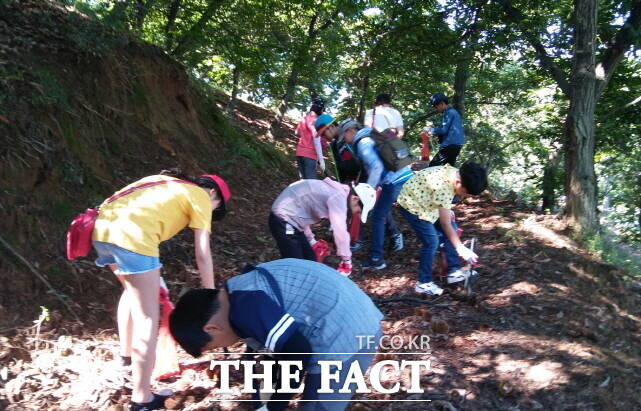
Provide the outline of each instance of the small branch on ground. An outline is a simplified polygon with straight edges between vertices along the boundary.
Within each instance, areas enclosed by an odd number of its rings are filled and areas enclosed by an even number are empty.
[[[382,303],[405,302],[417,304],[423,304],[432,306],[437,307],[448,307],[451,305],[448,303],[437,303],[441,299],[429,300],[424,300],[416,298],[408,297],[395,297],[397,298],[379,299],[372,299],[376,303]]]
[[[38,279],[45,284],[45,285],[57,299],[61,301],[65,306],[68,310],[79,323],[83,324],[83,323],[78,315],[60,293],[58,293],[44,276],[36,270],[34,266],[31,264],[20,254],[0,235],[0,243],[9,251],[22,262],[25,266],[29,268],[32,273],[35,274]]]

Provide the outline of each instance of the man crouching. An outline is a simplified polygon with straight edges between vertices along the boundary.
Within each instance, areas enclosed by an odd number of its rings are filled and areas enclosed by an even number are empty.
[[[369,297],[350,280],[326,265],[302,259],[282,259],[246,268],[242,274],[229,279],[222,290],[201,289],[189,291],[180,298],[170,318],[170,329],[177,342],[192,356],[199,357],[203,351],[230,346],[242,339],[251,350],[271,355],[275,360],[300,361],[306,374],[301,410],[344,410],[356,389],[352,384],[350,392],[339,394],[352,363],[358,361],[361,369],[366,370],[375,355],[377,344],[365,346],[365,342],[373,340],[362,336],[374,336],[373,341],[379,342],[381,332],[380,321],[383,316]],[[331,393],[318,393],[321,383],[319,361],[342,361],[340,378],[331,382]],[[293,394],[276,391],[261,409],[285,410]]]

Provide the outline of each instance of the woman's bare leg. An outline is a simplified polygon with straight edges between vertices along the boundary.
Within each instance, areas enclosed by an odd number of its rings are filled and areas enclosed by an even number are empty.
[[[133,323],[131,315],[131,310],[130,297],[127,291],[123,277],[123,275],[116,275],[123,287],[123,292],[119,301],[117,313],[118,333],[120,344],[120,355],[126,357],[131,357],[132,349],[132,345]],[[110,267],[114,272],[117,268],[116,265],[110,265]]]
[[[133,384],[132,401],[140,403],[148,402],[153,399],[150,386],[151,378],[155,362],[155,355],[157,339],[159,315],[159,288],[160,268],[143,273],[120,276],[124,284],[131,315],[131,323],[133,331],[130,335],[132,360],[132,372]]]

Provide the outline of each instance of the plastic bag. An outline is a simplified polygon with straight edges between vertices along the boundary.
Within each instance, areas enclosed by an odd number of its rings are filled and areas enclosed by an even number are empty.
[[[161,312],[159,330],[156,351],[156,361],[152,377],[157,380],[163,380],[180,374],[180,370],[177,352],[177,345],[170,332],[169,327],[169,316],[174,309],[174,305],[169,299],[169,292],[161,278],[160,297],[160,304]]]

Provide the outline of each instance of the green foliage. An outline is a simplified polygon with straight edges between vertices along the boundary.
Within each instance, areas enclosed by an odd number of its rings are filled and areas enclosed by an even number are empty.
[[[245,133],[238,131],[232,127],[222,115],[214,115],[214,121],[218,131],[224,139],[228,155],[219,166],[223,169],[228,165],[242,159],[246,159],[254,168],[265,170],[280,170],[287,169],[286,162],[286,157],[271,145]]]
[[[480,161],[490,169],[501,191],[515,193],[524,204],[538,207],[544,194],[552,210],[564,209],[563,126],[569,103],[540,61],[529,41],[535,36],[562,73],[571,73],[574,51],[575,4],[570,0],[533,2],[515,0],[510,3],[524,15],[521,24],[506,23],[506,13],[499,2],[392,0],[347,1],[333,0],[327,2],[268,0],[144,0],[137,2],[106,0],[72,2],[86,14],[100,18],[112,31],[125,30],[165,49],[207,85],[240,95],[265,106],[274,108],[287,90],[291,107],[304,111],[313,95],[326,96],[338,117],[363,115],[379,92],[390,92],[405,121],[408,141],[417,148],[421,127],[440,122],[440,116],[426,105],[429,95],[439,91],[465,98],[464,123],[468,141],[459,158]],[[596,157],[601,199],[610,203],[604,223],[612,225],[627,241],[640,241],[641,184],[638,180],[641,139],[638,123],[630,120],[641,116],[641,103],[632,104],[641,88],[641,60],[639,54],[629,53],[614,74],[597,107],[597,136]],[[599,2],[598,38],[600,54],[632,7],[631,1]],[[234,155],[261,165],[262,143],[236,136],[228,141]],[[87,30],[69,34],[83,47],[104,52],[100,31]],[[225,137],[236,135],[234,131],[221,124]],[[313,28],[327,27],[311,35]]]
[[[624,269],[630,274],[638,279],[641,279],[641,253],[629,247],[602,234],[593,234],[584,239],[583,243],[588,250],[607,262],[617,267]]]

